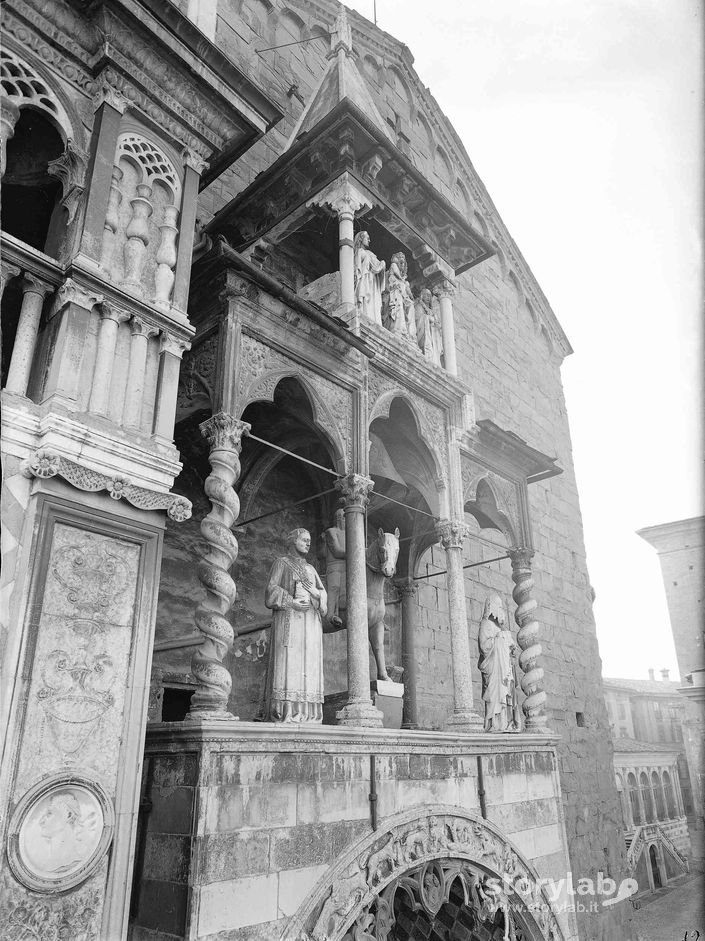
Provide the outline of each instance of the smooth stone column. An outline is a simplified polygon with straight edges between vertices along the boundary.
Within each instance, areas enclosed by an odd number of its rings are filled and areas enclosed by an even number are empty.
[[[45,296],[53,290],[53,286],[30,274],[25,274],[22,287],[23,299],[10,364],[6,386],[8,391],[26,395],[37,339]]]
[[[338,217],[339,227],[339,265],[341,284],[341,302],[344,304],[355,305],[354,278],[354,215],[357,204],[351,196],[342,196],[333,204]]]
[[[100,313],[101,319],[99,327],[96,356],[89,403],[89,411],[101,415],[107,415],[119,324],[129,319],[129,313],[117,310],[110,302],[105,301],[100,304]]]
[[[401,598],[402,632],[402,658],[404,693],[402,728],[414,729],[418,728],[417,703],[417,681],[415,651],[415,638],[417,626],[418,600],[418,588],[412,578],[398,579],[395,584],[399,591]]]
[[[538,662],[542,652],[538,637],[539,625],[533,615],[538,603],[532,596],[534,584],[532,577],[531,566],[533,551],[523,547],[508,550],[512,567],[512,578],[515,584],[513,591],[513,598],[517,606],[514,615],[518,628],[517,641],[520,648],[519,663],[522,673],[521,686],[525,696],[522,706],[525,718],[525,731],[530,732],[547,732],[547,722],[545,711],[546,694],[540,685],[545,672]]]
[[[337,715],[340,725],[382,728],[383,713],[372,704],[370,690],[369,647],[367,610],[365,509],[374,484],[371,478],[354,473],[336,481],[335,487],[343,494],[346,534],[347,645],[348,665],[348,703]]]
[[[148,342],[149,338],[157,333],[157,329],[145,323],[141,318],[133,317],[130,322],[131,334],[130,358],[129,363],[122,423],[124,427],[139,428],[140,424],[144,393],[144,384]]]
[[[445,367],[450,374],[457,375],[457,364],[452,300],[455,293],[455,286],[453,282],[447,279],[441,282],[434,288],[434,292],[439,299],[441,326],[443,340]]]
[[[461,520],[440,520],[436,526],[436,531],[445,551],[447,572],[446,579],[449,598],[449,612],[454,691],[454,710],[447,723],[449,727],[459,731],[482,731],[483,720],[478,713],[474,711],[472,683],[471,660],[465,597],[463,565],[463,540],[467,534],[467,525]]]
[[[158,383],[153,425],[153,434],[171,443],[173,439],[181,358],[185,350],[190,348],[190,344],[184,341],[175,339],[163,330],[160,336],[160,349]]]

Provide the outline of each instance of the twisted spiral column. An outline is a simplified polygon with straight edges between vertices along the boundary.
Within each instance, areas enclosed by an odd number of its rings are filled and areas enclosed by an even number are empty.
[[[189,718],[236,718],[226,710],[232,683],[231,675],[222,662],[232,646],[236,634],[225,616],[236,598],[236,585],[229,572],[237,556],[239,544],[230,529],[239,514],[240,502],[232,487],[240,472],[241,436],[249,431],[250,425],[221,411],[198,426],[210,445],[209,462],[212,470],[205,482],[204,490],[213,507],[201,523],[201,533],[204,539],[197,573],[206,593],[205,599],[198,606],[195,613],[196,624],[203,637],[201,644],[193,651],[191,670],[198,684],[191,701]]]
[[[530,732],[543,732],[548,730],[544,708],[546,694],[540,685],[544,675],[544,669],[538,664],[542,649],[538,639],[539,625],[533,615],[538,603],[531,596],[534,584],[531,572],[531,562],[534,552],[526,548],[509,549],[512,568],[512,578],[515,584],[512,595],[517,606],[514,615],[518,628],[517,641],[521,650],[519,657],[519,665],[522,671],[521,686],[526,698],[522,704],[525,720],[525,731]]]

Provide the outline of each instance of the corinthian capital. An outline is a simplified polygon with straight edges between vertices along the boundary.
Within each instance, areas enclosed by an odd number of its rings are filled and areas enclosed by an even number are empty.
[[[241,448],[241,439],[243,434],[247,434],[251,428],[250,424],[244,422],[225,412],[219,412],[199,425],[200,432],[207,440],[211,450],[218,449],[227,449],[239,452]]]
[[[464,539],[469,533],[469,528],[465,522],[457,519],[445,519],[439,520],[436,524],[436,533],[444,549],[457,548],[462,548]]]
[[[438,298],[454,298],[456,291],[456,283],[450,279],[444,279],[439,281],[434,285],[433,292]]]
[[[350,474],[335,481],[335,486],[341,493],[344,499],[346,507],[365,507],[369,499],[369,495],[374,487],[374,481],[370,478],[362,475]]]

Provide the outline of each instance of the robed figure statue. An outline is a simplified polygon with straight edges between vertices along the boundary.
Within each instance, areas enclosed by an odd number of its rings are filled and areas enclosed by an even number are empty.
[[[506,626],[504,608],[501,600],[498,595],[494,594],[489,596],[485,603],[478,638],[480,653],[479,668],[482,675],[483,692],[482,697],[485,705],[484,724],[485,731],[501,732],[521,730],[520,712],[517,695],[517,682],[515,660],[515,647],[512,635]]]
[[[266,721],[283,722],[322,722],[323,686],[322,619],[326,616],[327,604],[326,591],[317,572],[305,559],[312,539],[306,529],[296,529],[287,535],[288,554],[275,560],[271,570],[265,596],[265,605],[273,611],[269,660],[267,672],[264,717]]]
[[[368,231],[361,231],[355,236],[354,245],[354,279],[356,303],[361,316],[382,326],[382,293],[385,288],[385,262],[378,259],[370,249],[370,239]]]

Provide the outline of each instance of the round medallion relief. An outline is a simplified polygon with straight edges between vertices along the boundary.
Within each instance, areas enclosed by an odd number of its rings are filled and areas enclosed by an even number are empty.
[[[63,773],[38,782],[21,799],[12,816],[8,840],[8,858],[14,874],[27,887],[36,891],[62,892],[84,881],[93,873],[110,845],[114,828],[114,813],[112,802],[99,783],[87,777]]]

